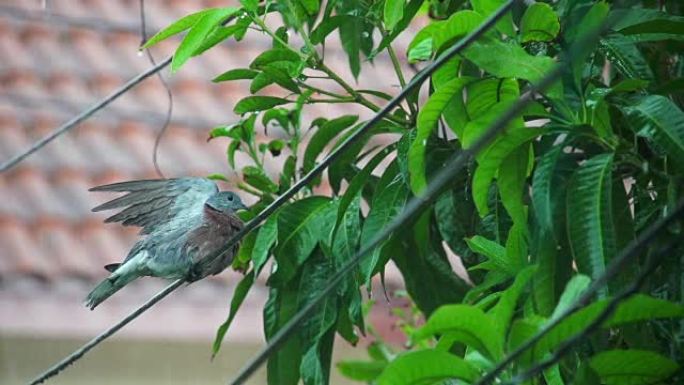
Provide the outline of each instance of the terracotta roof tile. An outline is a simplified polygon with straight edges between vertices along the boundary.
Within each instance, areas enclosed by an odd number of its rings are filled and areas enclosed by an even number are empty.
[[[2,255],[2,260],[11,262],[11,265],[7,267],[7,274],[27,275],[41,277],[45,278],[54,273],[54,269],[49,264],[47,256],[43,255],[41,249],[37,247],[36,243],[32,238],[27,228],[14,220],[5,218],[0,221],[0,255]]]
[[[156,177],[151,160],[154,139],[162,124],[167,106],[166,91],[154,75],[136,86],[132,91],[28,159],[14,170],[0,177],[0,276],[9,274],[58,277],[86,277],[95,282],[106,275],[101,265],[122,260],[135,241],[136,228],[102,224],[107,213],[91,213],[91,208],[112,196],[87,192],[89,187],[128,179]],[[143,70],[151,68],[148,59],[137,52],[140,40],[138,0],[62,0],[52,3],[46,12],[37,1],[6,0],[7,5],[27,10],[41,17],[31,21],[0,16],[0,54],[5,59],[0,65],[0,160],[7,159]],[[242,153],[236,156],[236,170],[230,170],[226,161],[227,139],[206,142],[209,129],[215,125],[234,122],[239,118],[232,113],[235,103],[249,92],[249,81],[214,84],[209,80],[228,69],[247,66],[263,49],[272,45],[269,37],[250,30],[244,42],[229,41],[213,48],[201,57],[192,59],[177,73],[171,75],[168,69],[162,71],[174,94],[174,109],[172,123],[160,146],[160,167],[169,176],[202,175],[219,171],[234,179],[249,161]],[[149,35],[182,16],[208,6],[226,6],[223,1],[172,0],[146,2]],[[386,59],[381,56],[376,62],[377,70],[365,70],[358,84],[368,87],[378,85],[393,93],[395,80]],[[352,113],[369,116],[371,112],[347,105],[328,105],[304,110],[307,118],[323,115],[330,118]],[[347,70],[346,58],[336,44],[329,44],[325,54],[350,82],[357,87]],[[181,37],[175,37],[152,48],[160,61],[175,50]],[[239,274],[230,272],[210,280],[233,285]],[[269,171],[276,173],[285,157],[267,157]],[[277,137],[281,131],[272,128],[268,136]],[[275,91],[267,88],[263,94]]]
[[[42,250],[42,255],[46,257],[52,263],[56,265],[56,273],[62,275],[90,279],[96,275],[94,272],[102,266],[96,266],[93,260],[86,252],[79,241],[73,238],[73,230],[58,220],[42,220],[35,226],[37,246]]]

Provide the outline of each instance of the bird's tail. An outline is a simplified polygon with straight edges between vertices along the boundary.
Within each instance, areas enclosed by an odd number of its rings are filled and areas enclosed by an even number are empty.
[[[93,289],[88,295],[85,301],[86,306],[92,310],[102,302],[132,281],[139,277],[135,275],[114,275],[114,274],[104,280]]]

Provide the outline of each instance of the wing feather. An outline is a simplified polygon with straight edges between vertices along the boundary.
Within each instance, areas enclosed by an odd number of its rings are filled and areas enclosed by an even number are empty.
[[[141,233],[148,234],[177,219],[187,220],[202,215],[202,209],[205,201],[214,194],[218,192],[218,188],[214,182],[204,178],[178,178],[174,179],[144,180],[122,182],[101,186],[93,187],[89,191],[103,191],[126,192],[126,194],[96,207],[92,211],[100,211],[123,208],[120,212],[106,219],[105,222],[120,222],[125,226],[137,226],[142,228]]]

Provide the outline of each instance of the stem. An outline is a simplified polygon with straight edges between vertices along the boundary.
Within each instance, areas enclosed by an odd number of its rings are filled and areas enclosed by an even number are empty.
[[[285,47],[299,55],[304,61],[308,60],[308,56],[304,54],[292,46],[287,42],[283,40],[272,31],[259,17],[255,17],[251,15],[249,15],[253,22],[257,24],[263,31],[275,40]]]
[[[291,10],[292,10],[292,14],[295,19],[295,28],[303,40],[308,50],[310,55],[317,61],[319,60],[317,51],[302,27],[303,25],[298,18],[296,13],[294,10],[296,9],[292,1],[288,0],[287,3]]]
[[[302,87],[306,88],[320,94],[330,96],[336,98],[349,98],[346,96],[342,95],[325,90],[319,88],[314,86],[312,86],[303,82],[298,82],[298,85]]]
[[[248,193],[256,196],[260,198],[264,197],[263,196],[263,194],[254,189],[250,186],[245,183],[241,182],[238,182],[238,187],[244,191]]]
[[[347,98],[329,99],[310,99],[306,102],[309,104],[318,103],[327,103],[331,104],[338,103],[356,103],[357,101],[351,97],[345,97]]]
[[[399,82],[402,89],[406,87],[406,82],[403,73],[402,69],[395,51],[390,42],[387,46],[387,50]],[[412,116],[416,113],[416,108],[411,102],[407,101],[408,106]],[[381,24],[379,28],[384,39],[387,35],[387,32]]]

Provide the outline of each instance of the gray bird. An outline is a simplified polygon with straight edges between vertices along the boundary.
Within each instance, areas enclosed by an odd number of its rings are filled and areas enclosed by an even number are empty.
[[[99,211],[125,208],[118,213],[106,219],[105,222],[120,222],[125,226],[134,225],[142,228],[140,233],[143,237],[132,248],[123,262],[104,266],[111,274],[89,293],[86,299],[86,306],[92,309],[126,285],[139,277],[152,276],[170,279],[184,278],[193,281],[223,271],[231,262],[240,245],[236,245],[222,257],[212,261],[208,257],[214,256],[244,224],[236,214],[238,209],[247,209],[237,194],[229,191],[220,192],[215,183],[205,178],[179,178],[175,179],[141,180],[124,182],[95,187],[89,191],[127,192],[127,194],[96,207],[92,211]]]

